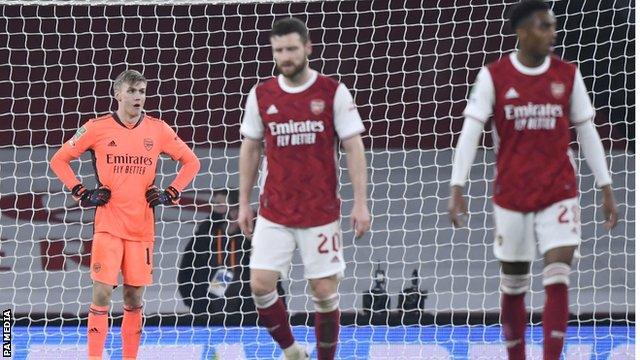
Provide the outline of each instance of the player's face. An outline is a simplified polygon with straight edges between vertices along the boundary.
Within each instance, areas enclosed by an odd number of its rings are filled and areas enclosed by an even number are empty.
[[[529,23],[518,32],[522,47],[534,55],[539,56],[546,56],[553,52],[556,39],[556,21],[553,12],[549,11],[539,11],[531,15]]]
[[[134,84],[128,83],[124,83],[119,91],[117,92],[116,97],[119,103],[119,107],[123,108],[126,114],[132,117],[141,115],[146,98],[146,82],[139,82]]]
[[[281,36],[274,36],[270,38],[274,58],[278,71],[286,77],[288,78],[292,78],[301,73],[307,65],[308,57],[311,53],[311,45],[309,40],[304,44],[299,33],[291,33]]]

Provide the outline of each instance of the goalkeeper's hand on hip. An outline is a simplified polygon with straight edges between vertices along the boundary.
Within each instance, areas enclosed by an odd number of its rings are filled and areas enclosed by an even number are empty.
[[[111,190],[107,187],[103,185],[96,189],[89,190],[81,184],[75,185],[72,190],[72,194],[75,200],[79,201],[80,205],[84,207],[101,206],[107,204],[111,196]]]
[[[150,207],[154,207],[161,204],[164,205],[173,205],[178,204],[178,200],[180,196],[180,192],[172,186],[170,186],[164,190],[159,190],[156,186],[152,185],[147,190],[145,196],[146,196],[146,200]]]

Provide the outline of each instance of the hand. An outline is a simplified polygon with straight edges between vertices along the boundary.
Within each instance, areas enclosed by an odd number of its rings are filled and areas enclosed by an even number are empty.
[[[240,204],[238,212],[238,216],[237,221],[240,228],[242,232],[247,238],[251,238],[253,234],[254,214],[252,208],[247,204]]]
[[[365,203],[354,205],[350,218],[352,227],[354,230],[357,238],[359,238],[370,229],[371,219],[368,208]]]
[[[86,189],[82,184],[77,184],[72,190],[72,194],[75,200],[80,202],[80,205],[84,207],[98,206],[102,206],[108,203],[111,195],[111,192],[109,188],[105,186],[100,186],[99,188],[91,190]]]
[[[449,216],[451,221],[455,228],[461,228],[466,221],[459,215],[464,215],[465,217],[468,215],[468,211],[466,202],[462,194],[462,187],[455,185],[451,187],[450,193],[450,197],[448,206]]]
[[[612,189],[610,185],[606,185],[601,188],[602,192],[602,208],[604,216],[605,222],[604,226],[606,230],[610,230],[614,228],[617,224],[618,218],[618,214],[616,202]]]
[[[178,200],[180,196],[180,193],[174,187],[170,186],[163,191],[159,190],[155,185],[151,185],[147,190],[145,194],[146,200],[150,207],[154,207],[161,204],[164,205],[174,205],[178,204]]]

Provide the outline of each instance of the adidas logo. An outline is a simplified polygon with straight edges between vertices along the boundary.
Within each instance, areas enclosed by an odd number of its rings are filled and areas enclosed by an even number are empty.
[[[115,141],[116,140],[111,140],[111,142],[109,142],[107,146],[112,147],[116,147],[117,145]]]
[[[519,98],[519,95],[517,91],[512,87],[506,92],[505,97],[505,99],[512,99]]]
[[[94,327],[94,328],[89,329],[88,332],[89,333],[99,333],[99,330],[98,329]]]
[[[561,339],[565,337],[565,333],[560,331],[554,330],[552,330],[550,335],[554,338],[559,338]]]
[[[340,260],[337,255],[336,256],[335,255],[331,261],[333,263],[339,263],[340,261]]]
[[[278,113],[278,109],[273,104],[269,106],[266,112],[269,116],[270,115]]]

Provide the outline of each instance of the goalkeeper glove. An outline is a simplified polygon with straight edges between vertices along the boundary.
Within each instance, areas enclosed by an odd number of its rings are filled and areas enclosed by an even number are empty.
[[[72,194],[75,200],[80,202],[80,205],[84,207],[98,206],[102,206],[106,204],[109,200],[111,196],[111,192],[109,188],[105,186],[100,186],[99,188],[91,190],[86,189],[82,184],[78,184],[72,188]]]
[[[150,207],[156,206],[160,204],[165,205],[171,205],[178,204],[178,200],[180,196],[179,191],[172,186],[170,186],[163,191],[152,185],[147,189],[146,194],[146,199]]]

